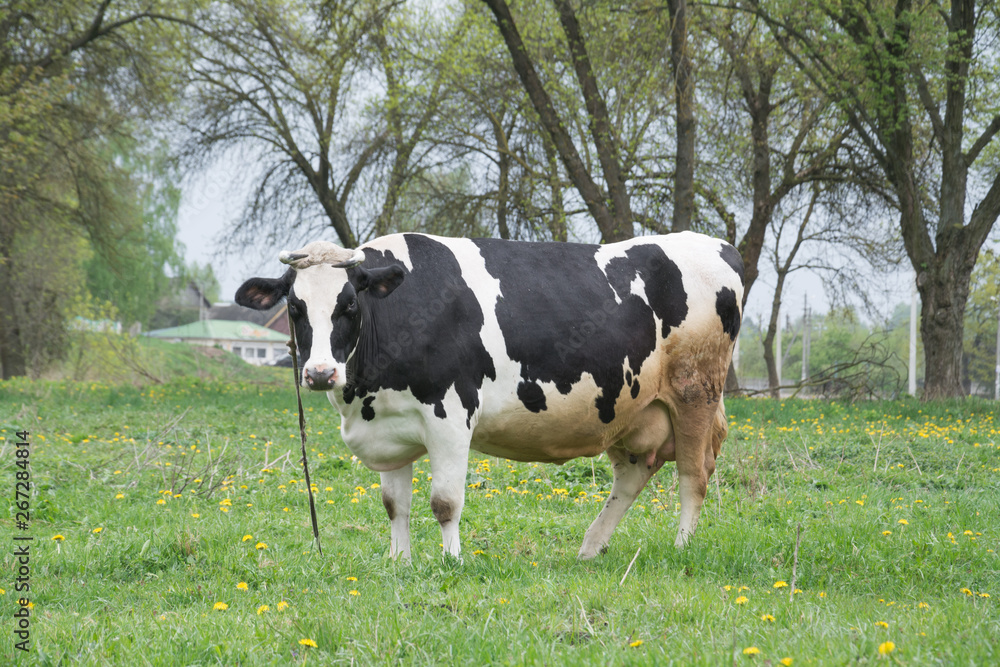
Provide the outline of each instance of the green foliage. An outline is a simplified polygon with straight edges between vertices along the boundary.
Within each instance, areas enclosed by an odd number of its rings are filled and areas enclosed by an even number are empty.
[[[294,394],[289,386],[176,378],[162,385],[9,381],[0,383],[0,444],[9,448],[16,428],[32,429],[32,659],[39,664],[152,664],[237,663],[251,665],[330,663],[471,664],[729,664],[793,658],[795,664],[836,665],[880,660],[879,645],[894,642],[892,657],[908,664],[991,664],[997,657],[993,629],[998,624],[1000,504],[994,491],[1000,472],[997,414],[987,402],[845,404],[822,401],[727,400],[730,428],[696,535],[684,552],[673,547],[678,511],[672,463],[655,477],[622,521],[607,553],[585,563],[574,558],[582,537],[610,490],[607,460],[577,461],[561,466],[511,462],[473,455],[463,525],[464,563],[440,558],[440,531],[429,510],[430,470],[425,458],[415,462],[412,565],[387,559],[388,525],[378,489],[379,476],[353,460],[338,436],[338,419],[323,395],[304,395],[325,556],[310,546],[308,503],[299,466]],[[17,658],[9,641],[0,651],[9,663]]]

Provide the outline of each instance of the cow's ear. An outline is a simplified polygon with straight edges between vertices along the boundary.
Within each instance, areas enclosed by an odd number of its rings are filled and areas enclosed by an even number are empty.
[[[292,280],[292,272],[291,268],[285,275],[278,279],[258,278],[252,278],[243,283],[237,291],[235,297],[236,304],[258,310],[266,310],[272,307],[288,294]]]
[[[403,281],[405,277],[405,271],[398,265],[391,265],[387,267],[368,270],[358,266],[356,270],[357,291],[366,291],[375,298],[384,298],[393,292]]]

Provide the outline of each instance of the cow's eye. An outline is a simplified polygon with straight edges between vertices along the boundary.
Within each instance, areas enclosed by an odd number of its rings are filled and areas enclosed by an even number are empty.
[[[357,310],[357,303],[356,299],[352,298],[348,303],[346,307],[347,311],[352,313]]]
[[[288,311],[292,318],[298,318],[300,315],[300,310],[297,306],[293,304],[288,304]]]

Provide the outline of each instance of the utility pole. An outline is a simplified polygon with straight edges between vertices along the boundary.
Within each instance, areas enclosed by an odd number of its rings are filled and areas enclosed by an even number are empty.
[[[995,400],[1000,401],[1000,294],[995,298],[997,302],[998,312],[998,317],[997,321],[998,325],[997,333],[996,348],[995,388],[994,397]]]
[[[779,388],[782,384],[782,323],[780,309],[779,310],[777,320],[776,343],[776,356],[775,360],[776,364],[776,369]]]
[[[916,370],[917,344],[917,291],[916,282],[914,281],[911,291],[911,298],[909,340],[909,366],[908,389],[909,394],[915,397],[917,385]]]
[[[802,361],[801,380],[804,384],[809,378],[809,361],[811,350],[811,315],[808,303],[808,297],[804,293],[803,328],[803,340]]]

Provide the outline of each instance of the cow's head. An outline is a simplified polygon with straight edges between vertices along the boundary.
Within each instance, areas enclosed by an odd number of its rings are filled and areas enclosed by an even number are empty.
[[[294,324],[299,361],[302,369],[301,385],[314,390],[321,391],[344,387],[347,381],[347,363],[356,350],[369,308],[367,300],[384,298],[399,286],[405,275],[402,268],[397,265],[368,269],[362,266],[365,256],[362,250],[347,250],[328,242],[316,241],[295,252],[282,251],[279,255],[280,261],[291,266],[280,279],[250,278],[238,289],[235,298],[237,304],[258,310],[267,310],[287,296],[289,313]]]

